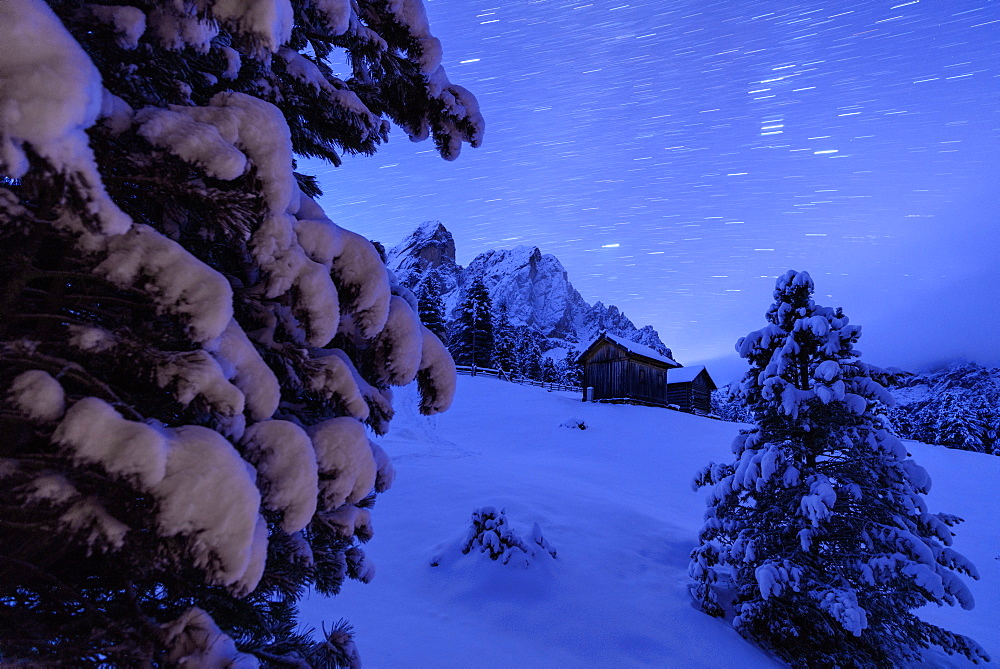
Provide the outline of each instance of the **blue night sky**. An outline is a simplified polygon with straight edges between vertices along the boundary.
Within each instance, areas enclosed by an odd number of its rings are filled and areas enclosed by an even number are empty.
[[[998,0],[844,0],[785,2],[742,0],[607,0],[425,0],[433,32],[442,40],[448,77],[477,95],[487,123],[485,143],[449,163],[438,158],[430,142],[412,144],[397,127],[389,144],[373,157],[348,157],[341,169],[307,162],[327,192],[321,201],[333,221],[392,247],[423,220],[441,220],[454,235],[462,265],[486,249],[531,244],[559,257],[584,299],[616,304],[639,326],[651,323],[683,364],[731,356],[736,338],[762,326],[775,277],[789,268],[810,271],[817,285],[817,302],[843,308],[865,331],[859,346],[870,363],[911,367],[957,356],[995,363],[1000,356],[1000,6]]]

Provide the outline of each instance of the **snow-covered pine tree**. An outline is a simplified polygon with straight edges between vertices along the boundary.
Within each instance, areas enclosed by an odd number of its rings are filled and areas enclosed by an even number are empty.
[[[559,381],[559,373],[554,360],[550,357],[545,356],[542,360],[540,373],[542,382],[551,383]]]
[[[711,412],[722,420],[733,422],[753,422],[753,417],[740,392],[740,384],[735,382],[726,385],[712,392],[711,399]]]
[[[470,283],[459,306],[449,334],[449,348],[457,364],[489,367],[492,363],[492,352],[494,344],[492,317],[492,303],[488,290],[481,278],[475,277]]]
[[[424,275],[417,287],[418,313],[422,324],[442,341],[447,341],[447,321],[444,303],[441,296],[441,286],[437,271],[432,269]]]
[[[982,662],[986,652],[974,641],[920,620],[912,611],[929,603],[973,606],[973,599],[958,574],[977,576],[974,565],[951,548],[953,517],[928,513],[922,494],[931,486],[927,473],[911,459],[883,421],[881,404],[892,398],[872,377],[875,369],[859,361],[854,345],[861,333],[840,310],[815,305],[808,273],[789,271],[778,279],[765,327],[739,340],[736,350],[751,364],[740,389],[758,422],[734,441],[735,463],[709,465],[695,477],[696,487],[711,485],[706,522],[690,565],[695,601],[710,615],[733,615],[732,624],[739,633],[794,666],[899,666],[919,661],[921,649],[933,646]]]
[[[496,307],[493,317],[493,327],[494,341],[492,355],[493,366],[509,374],[513,373],[516,369],[515,355],[517,344],[513,327],[510,322],[506,304],[501,304]]]
[[[565,357],[561,360],[558,366],[559,369],[560,381],[565,384],[573,386],[579,386],[582,381],[583,370],[581,365],[576,362],[579,355],[577,350],[569,349],[566,353]]]
[[[524,377],[536,380],[541,380],[542,342],[545,338],[535,330],[525,325],[516,325],[514,329],[514,336],[517,343],[514,354],[515,364],[518,374]]]
[[[438,339],[419,324],[406,292],[396,287],[369,241],[332,223],[313,199],[319,193],[314,179],[294,172],[295,156],[318,156],[337,163],[341,152],[371,154],[387,136],[391,119],[417,140],[432,135],[443,157],[455,158],[463,141],[478,145],[483,126],[473,96],[447,79],[420,0],[289,0],[105,3],[58,0],[0,1],[0,399],[0,664],[91,666],[355,665],[358,659],[346,626],[336,625],[319,640],[298,630],[296,600],[308,588],[330,595],[349,577],[368,581],[374,570],[360,546],[369,536],[372,495],[388,488],[394,476],[388,458],[365,431],[385,432],[392,414],[388,388],[418,379],[425,414],[447,409],[454,391],[454,364]],[[334,77],[328,59],[347,55],[350,77]]]
[[[983,452],[1000,456],[1000,407],[984,403],[980,408],[979,420],[984,429],[982,438],[983,446]]]
[[[979,452],[983,452],[983,439],[986,429],[981,420],[978,408],[950,389],[944,391],[933,403],[933,414],[928,426],[928,442],[944,445],[950,448]]]

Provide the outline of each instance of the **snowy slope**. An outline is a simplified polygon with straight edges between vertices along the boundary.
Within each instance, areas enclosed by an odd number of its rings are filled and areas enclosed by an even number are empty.
[[[393,431],[379,441],[393,458],[398,475],[394,489],[379,498],[378,525],[368,551],[379,572],[369,586],[350,582],[336,599],[313,598],[304,604],[304,617],[312,626],[346,617],[353,623],[366,667],[765,667],[778,665],[722,623],[691,608],[686,590],[688,557],[702,522],[704,494],[690,491],[693,472],[709,460],[726,460],[737,425],[655,408],[581,403],[576,395],[509,384],[495,379],[460,377],[458,395],[451,411],[431,419],[416,415],[410,387],[399,392]],[[933,511],[947,511],[967,518],[957,529],[956,548],[974,560],[984,579],[970,584],[979,604],[973,612],[945,609],[930,611],[927,618],[974,637],[997,658],[1000,646],[993,638],[1000,615],[1000,525],[995,522],[996,494],[1000,480],[1000,458],[911,444],[914,455],[936,480],[929,502]],[[527,569],[501,565],[477,553],[460,554],[473,509],[488,505],[504,508],[515,529],[525,537],[535,521],[558,552],[557,560],[543,554]],[[956,659],[931,655],[926,666],[963,666]],[[583,419],[586,431],[560,426],[569,419]]]

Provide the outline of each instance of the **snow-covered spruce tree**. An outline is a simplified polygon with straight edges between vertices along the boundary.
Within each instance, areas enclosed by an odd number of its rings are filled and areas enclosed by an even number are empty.
[[[457,311],[456,318],[451,325],[448,346],[457,364],[489,367],[492,363],[492,352],[494,344],[494,338],[492,318],[492,305],[489,293],[481,278],[476,277],[471,282]]]
[[[731,422],[753,422],[753,417],[740,391],[740,385],[737,381],[726,385],[712,392],[711,399],[711,409],[713,414],[723,420]]]
[[[547,356],[542,359],[540,375],[541,373],[541,380],[548,383],[556,382],[560,380],[560,376],[555,361],[550,357]]]
[[[536,330],[522,324],[513,327],[514,337],[517,343],[514,354],[514,365],[520,376],[536,380],[541,380],[542,345],[545,338]]]
[[[504,370],[508,375],[516,372],[516,349],[517,343],[513,327],[510,321],[506,304],[500,304],[496,308],[492,317],[493,329],[493,340],[492,363],[496,368]]]
[[[940,444],[952,448],[980,452],[984,452],[984,435],[987,427],[982,423],[979,407],[973,405],[951,391],[945,391],[933,404],[935,410],[929,424],[928,443]]]
[[[447,341],[447,323],[444,304],[441,295],[441,287],[437,271],[429,270],[417,286],[418,314],[423,325],[442,341]]]
[[[710,464],[696,477],[696,487],[711,485],[706,520],[690,568],[696,602],[710,615],[730,615],[739,633],[794,666],[898,666],[920,660],[920,650],[934,645],[980,662],[988,658],[978,643],[920,620],[912,610],[929,603],[973,606],[973,599],[958,574],[977,576],[974,565],[951,548],[953,517],[928,513],[922,495],[931,486],[927,473],[910,459],[883,420],[882,404],[892,398],[872,377],[875,369],[859,361],[854,345],[861,333],[840,310],[816,305],[812,299],[813,283],[807,273],[790,271],[778,279],[765,327],[739,340],[737,350],[751,365],[740,389],[756,419],[756,428],[742,432],[733,445],[735,464]]]
[[[570,348],[566,353],[565,357],[560,361],[559,366],[560,382],[568,385],[579,386],[582,381],[583,370],[581,365],[576,362],[579,356],[579,352]]]
[[[425,414],[447,409],[454,390],[454,365],[440,341],[418,323],[409,293],[395,287],[371,243],[331,222],[315,202],[316,182],[293,171],[295,156],[318,156],[336,163],[341,152],[370,154],[386,139],[391,119],[417,140],[432,135],[443,157],[455,158],[463,141],[478,145],[483,126],[472,95],[447,81],[420,0],[278,0],[106,3],[59,0],[5,0],[0,6],[0,415],[0,664],[134,666],[354,665],[358,659],[346,627],[337,624],[319,640],[298,630],[296,600],[308,588],[332,595],[346,578],[368,580],[374,572],[360,545],[369,537],[373,493],[386,489],[394,477],[387,455],[368,439],[367,428],[384,433],[391,417],[390,386],[418,380]],[[350,76],[334,77],[327,61],[346,54]]]

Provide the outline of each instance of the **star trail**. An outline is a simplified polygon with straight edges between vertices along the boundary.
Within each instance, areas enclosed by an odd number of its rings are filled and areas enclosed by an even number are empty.
[[[446,164],[428,143],[410,143],[399,129],[375,157],[347,157],[341,169],[307,162],[325,189],[322,205],[338,223],[392,246],[424,220],[439,219],[454,233],[461,264],[487,249],[528,243],[560,258],[584,298],[618,305],[638,325],[652,324],[686,364],[729,354],[737,337],[761,325],[775,276],[790,268],[810,271],[817,284],[817,302],[843,307],[866,330],[861,346],[877,365],[909,365],[963,355],[983,360],[1000,356],[1000,251],[997,200],[1000,173],[1000,2],[959,0],[762,2],[688,0],[624,2],[425,0],[433,31],[443,41],[449,78],[476,93],[488,125],[484,145]]]

